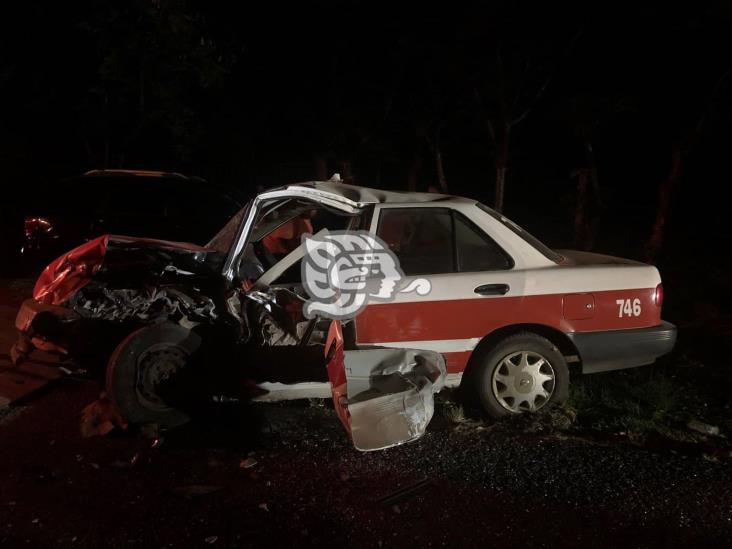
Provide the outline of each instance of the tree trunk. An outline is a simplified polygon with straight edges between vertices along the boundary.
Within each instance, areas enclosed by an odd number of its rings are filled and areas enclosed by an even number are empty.
[[[341,180],[345,183],[350,184],[354,184],[354,179],[352,169],[352,161],[349,159],[344,159],[339,162],[341,170]]]
[[[579,249],[587,249],[588,231],[588,225],[589,195],[588,191],[590,174],[590,170],[586,167],[576,171],[577,185],[576,203],[574,221],[574,244]]]
[[[441,190],[443,194],[448,194],[448,187],[444,170],[444,166],[439,141],[435,142],[435,156],[436,170],[438,182]]]
[[[422,165],[422,158],[417,154],[415,154],[407,177],[407,187],[408,191],[412,192],[416,191],[418,184],[419,176],[421,171]]]
[[[510,132],[508,128],[505,128],[498,148],[496,160],[496,179],[494,205],[494,209],[498,212],[502,212],[504,203],[505,186],[507,177],[509,154],[509,150]]]
[[[103,168],[105,169],[109,168],[110,156],[110,137],[108,132],[105,137],[104,148],[104,161]]]
[[[140,120],[141,126],[144,122],[145,108],[145,60],[144,55],[140,62],[139,71],[139,79],[138,86],[139,84],[138,95],[138,104],[139,110]]]
[[[586,190],[587,196],[585,204],[586,210],[585,227],[584,238],[582,244],[584,250],[592,250],[597,236],[602,210],[602,199],[600,191],[598,172],[593,148],[590,138],[585,138],[585,153],[587,173],[589,184]]]
[[[109,100],[108,95],[105,90],[104,97],[104,113],[106,125],[105,132],[103,152],[103,168],[109,168],[110,150],[110,127],[109,104]]]
[[[313,159],[314,164],[315,176],[316,180],[320,181],[324,181],[328,179],[328,172],[327,174],[328,165],[326,157],[321,155],[316,155]]]
[[[684,150],[680,144],[676,143],[672,145],[671,166],[667,178],[659,184],[659,197],[657,213],[650,237],[646,246],[646,259],[652,263],[656,262],[661,252],[664,242],[666,229],[672,212],[673,201],[679,186],[680,181],[682,177],[684,165]]]
[[[84,137],[84,146],[87,156],[87,166],[91,168],[97,165],[95,161],[95,156],[88,138]]]

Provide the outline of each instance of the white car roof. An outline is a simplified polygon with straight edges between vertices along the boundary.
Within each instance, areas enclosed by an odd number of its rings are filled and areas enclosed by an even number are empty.
[[[432,193],[389,191],[346,184],[333,181],[310,181],[289,185],[283,188],[289,191],[297,190],[309,191],[316,195],[326,195],[332,199],[341,200],[359,206],[371,204],[394,203],[417,203],[440,202],[456,200],[460,201],[467,200],[447,195]]]

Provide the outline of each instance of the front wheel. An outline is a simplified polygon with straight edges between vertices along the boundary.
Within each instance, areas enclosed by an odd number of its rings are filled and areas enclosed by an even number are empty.
[[[165,388],[181,379],[186,369],[190,367],[193,356],[200,347],[202,338],[195,333],[174,323],[163,323],[140,329],[129,336],[117,347],[108,363],[106,381],[107,392],[121,414],[128,422],[133,424],[156,423],[163,427],[175,427],[188,422],[190,418],[187,414],[170,403]]]
[[[569,380],[569,374],[566,362],[560,351],[547,339],[537,334],[526,332],[507,337],[481,357],[476,373],[476,388],[483,408],[494,418],[525,412],[537,412],[554,403],[560,403],[567,399]]]

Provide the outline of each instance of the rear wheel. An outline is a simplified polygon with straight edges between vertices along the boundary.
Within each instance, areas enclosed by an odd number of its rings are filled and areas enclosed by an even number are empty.
[[[526,332],[507,337],[481,357],[476,373],[476,388],[483,408],[493,417],[497,418],[525,412],[537,412],[543,410],[553,403],[561,403],[568,397],[569,375],[566,362],[560,351],[547,339],[537,334]]]
[[[124,418],[131,423],[156,423],[164,427],[175,427],[188,422],[190,418],[187,414],[170,403],[165,391],[161,389],[174,383],[174,379],[182,374],[185,369],[189,367],[193,356],[201,345],[201,338],[195,333],[174,323],[164,323],[143,328],[131,334],[116,348],[107,366],[106,386],[108,394]]]

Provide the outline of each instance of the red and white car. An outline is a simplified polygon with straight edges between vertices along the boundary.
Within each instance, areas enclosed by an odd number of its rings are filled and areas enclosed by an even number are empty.
[[[585,374],[648,364],[674,347],[677,329],[661,319],[663,291],[657,268],[630,260],[584,252],[551,250],[510,220],[474,200],[437,194],[388,192],[329,181],[296,184],[259,194],[204,247],[110,236],[95,240],[52,263],[43,274],[33,296],[19,312],[17,325],[22,335],[13,355],[22,358],[36,345],[68,352],[84,346],[73,340],[73,322],[86,322],[85,337],[95,322],[119,328],[115,346],[134,329],[159,324],[162,319],[186,330],[197,330],[203,339],[220,336],[225,329],[201,330],[204,325],[222,326],[222,318],[257,336],[269,348],[298,345],[304,350],[320,328],[297,315],[305,298],[298,263],[304,256],[301,234],[348,229],[367,230],[381,238],[397,257],[407,281],[426,277],[432,286],[429,294],[397,293],[391,302],[368,305],[354,320],[340,324],[332,335],[345,351],[345,362],[334,368],[356,385],[376,372],[384,357],[378,348],[409,350],[400,360],[415,361],[414,349],[437,366],[431,369],[430,388],[464,385],[476,391],[487,412],[494,416],[535,411],[567,397],[570,362]],[[265,392],[263,399],[329,396],[341,384],[319,374],[282,377],[261,374],[261,367],[256,382]],[[231,301],[275,304],[288,311],[296,329],[290,331],[258,309],[257,318],[242,320],[241,307]],[[349,411],[360,400],[342,387],[334,402],[347,428]],[[168,352],[161,370],[170,377],[172,355]],[[146,381],[139,363],[131,368],[140,384]],[[168,303],[155,307],[161,291],[166,291]],[[139,398],[155,391],[134,386]],[[402,437],[406,440],[419,436],[419,428]],[[125,353],[118,347],[111,361]],[[48,323],[48,314],[61,320]],[[425,408],[431,418],[431,399]]]
[[[664,292],[657,268],[625,259],[583,252],[551,250],[510,220],[471,199],[425,195],[375,195],[370,229],[386,241],[399,258],[406,276],[428,275],[433,289],[425,298],[414,294],[398,294],[394,303],[371,305],[355,320],[358,343],[410,347],[439,351],[447,358],[448,384],[457,384],[467,371],[487,410],[495,415],[539,408],[553,398],[564,398],[568,386],[567,362],[577,362],[585,374],[648,364],[672,349],[677,331],[660,317]],[[405,243],[408,233],[395,227],[413,227],[414,235]]]

